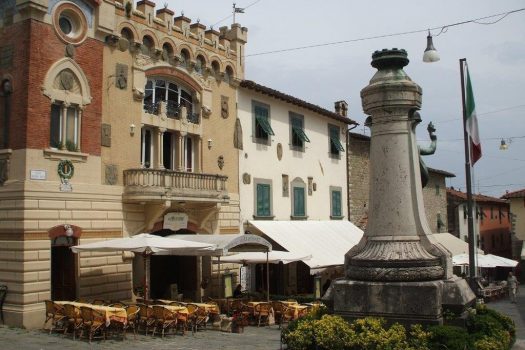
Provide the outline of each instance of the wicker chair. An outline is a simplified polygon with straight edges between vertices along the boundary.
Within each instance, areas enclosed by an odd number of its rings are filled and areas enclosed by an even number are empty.
[[[160,305],[152,305],[153,313],[155,320],[155,324],[152,335],[154,336],[158,327],[162,330],[162,337],[163,339],[166,331],[175,328],[177,324],[177,314]]]
[[[192,333],[194,333],[200,329],[198,328],[206,328],[206,323],[208,319],[208,315],[205,309],[197,306],[198,305],[192,304],[188,304],[185,306],[187,306],[189,313],[189,320],[191,324],[192,329]]]
[[[64,304],[64,314],[66,317],[66,325],[64,328],[64,333],[65,335],[70,328],[73,334],[73,339],[76,339],[76,333],[80,331],[80,335],[82,335],[83,320],[81,316],[81,313],[79,308],[71,304]]]
[[[147,335],[150,327],[154,326],[155,320],[152,307],[145,304],[136,304],[139,308],[139,325],[143,327],[145,331],[145,335]]]
[[[57,304],[50,300],[45,300],[46,312],[46,318],[44,322],[43,329],[45,329],[48,322],[51,321],[49,332],[50,335],[53,330],[60,331],[64,331],[67,322],[66,317],[64,313],[64,306]]]
[[[265,324],[269,325],[269,317],[271,310],[271,304],[269,303],[260,303],[254,306],[254,316],[257,318],[258,328],[261,324],[261,322],[265,323]]]
[[[99,338],[106,339],[106,325],[105,318],[104,314],[100,311],[89,307],[82,306],[80,309],[83,321],[82,328],[87,333],[89,344],[92,340],[99,332]],[[80,338],[82,335],[81,331]]]
[[[107,305],[106,301],[101,299],[96,299],[92,301],[91,304],[96,305]]]
[[[126,308],[127,318],[127,322],[123,333],[124,339],[126,335],[126,331],[129,329],[132,329],[134,334],[134,339],[136,339],[136,335],[137,331],[140,321],[140,317],[139,313],[141,308],[137,305],[128,305]]]

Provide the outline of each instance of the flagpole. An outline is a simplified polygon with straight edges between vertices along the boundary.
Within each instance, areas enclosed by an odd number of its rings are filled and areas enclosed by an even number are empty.
[[[473,215],[472,211],[473,207],[471,175],[470,139],[467,129],[467,115],[465,89],[465,81],[464,72],[466,64],[466,58],[459,59],[460,65],[461,86],[462,92],[463,124],[464,134],[465,162],[466,183],[467,191],[467,209],[468,231],[469,257],[469,275],[471,282],[477,277],[476,260],[476,251]]]

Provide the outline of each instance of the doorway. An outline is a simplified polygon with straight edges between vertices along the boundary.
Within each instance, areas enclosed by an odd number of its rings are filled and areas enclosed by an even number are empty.
[[[70,247],[77,244],[77,239],[72,237],[60,236],[52,239],[51,254],[51,296],[52,300],[77,300],[77,256],[71,251]]]

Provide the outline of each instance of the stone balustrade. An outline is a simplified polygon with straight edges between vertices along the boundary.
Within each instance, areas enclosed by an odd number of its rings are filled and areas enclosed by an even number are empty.
[[[227,176],[223,176],[214,174],[208,174],[184,172],[160,169],[152,169],[142,168],[140,169],[128,169],[124,171],[124,175],[125,195],[138,196],[148,196],[157,195],[169,197],[196,197],[204,199],[227,200],[228,196],[226,188]]]

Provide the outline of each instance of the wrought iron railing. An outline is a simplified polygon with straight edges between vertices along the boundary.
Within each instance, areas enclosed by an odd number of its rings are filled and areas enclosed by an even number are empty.
[[[174,101],[167,101],[166,104],[166,114],[168,118],[179,119],[180,119],[180,112],[181,108],[180,104]]]
[[[151,114],[158,115],[159,109],[159,104],[157,103],[151,102],[147,102],[145,101],[143,105],[143,108],[145,112]]]
[[[200,123],[200,115],[196,113],[193,113],[189,111],[188,110],[187,119],[189,123],[198,124]]]

